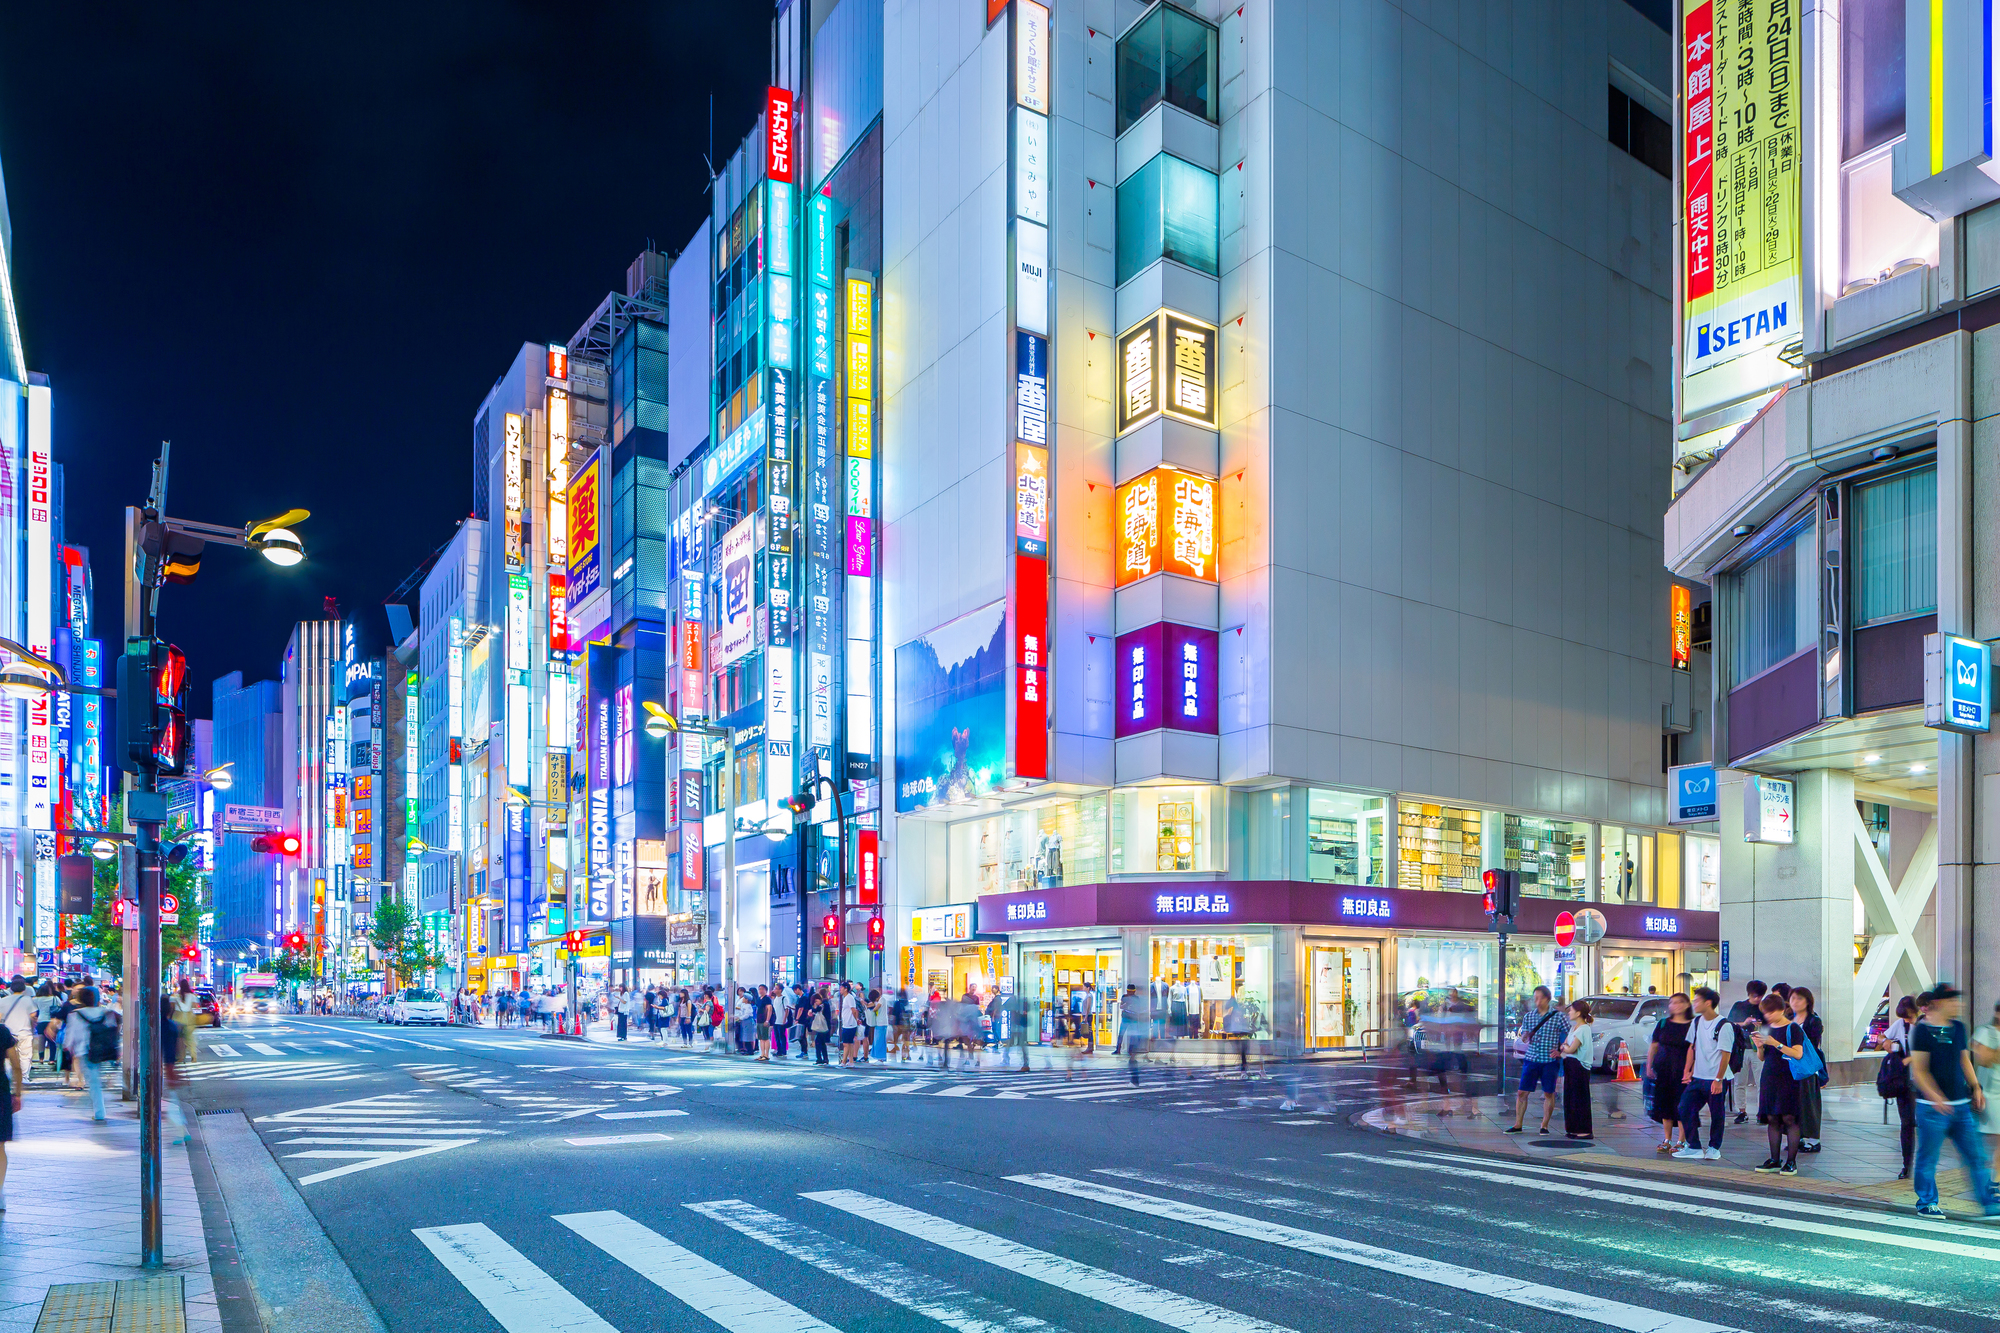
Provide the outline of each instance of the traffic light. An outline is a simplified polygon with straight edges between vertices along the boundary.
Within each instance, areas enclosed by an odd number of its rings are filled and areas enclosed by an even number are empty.
[[[867,947],[872,952],[881,953],[885,947],[886,937],[884,917],[874,916],[869,918],[866,931]]]
[[[842,938],[842,923],[839,914],[830,912],[822,919],[823,946],[828,949],[835,949],[841,946]]]
[[[306,947],[306,938],[302,932],[292,931],[285,936],[283,942],[286,948],[295,951],[304,951]]]
[[[166,776],[182,776],[188,771],[192,757],[192,729],[184,710],[187,681],[187,661],[178,648],[157,640],[128,639],[126,651],[119,659],[117,673],[119,741],[118,760],[121,770],[136,774],[147,771]]]
[[[1487,869],[1483,876],[1484,891],[1482,908],[1489,917],[1512,919],[1517,913],[1519,898],[1519,875],[1516,871],[1497,869]]]
[[[801,791],[785,799],[784,806],[798,820],[804,821],[816,806],[817,798],[812,791]]]
[[[192,962],[199,962],[200,949],[198,944],[191,942],[181,950],[180,955],[182,959]]]
[[[297,834],[285,833],[260,834],[252,839],[251,850],[261,853],[273,853],[285,856],[298,856],[303,845]]]
[[[199,571],[201,557],[205,544],[201,539],[186,533],[169,531],[163,524],[156,521],[143,524],[138,535],[139,545],[146,555],[158,561],[163,581],[182,584],[192,582]]]

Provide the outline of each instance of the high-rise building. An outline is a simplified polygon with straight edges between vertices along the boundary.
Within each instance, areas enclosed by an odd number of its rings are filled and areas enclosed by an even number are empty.
[[[230,786],[221,799],[228,804],[273,808],[284,807],[282,788],[292,776],[291,752],[284,751],[283,696],[278,682],[267,680],[245,685],[241,672],[232,672],[213,681],[210,725],[210,767],[227,767]],[[218,954],[233,955],[256,949],[268,949],[280,923],[285,862],[277,854],[252,850],[253,833],[225,831],[219,818],[212,828],[214,843],[211,877],[215,922],[210,943]]]
[[[446,991],[464,983],[469,958],[485,959],[491,921],[483,869],[486,843],[486,771],[482,765],[486,751],[495,637],[491,634],[486,601],[487,522],[467,517],[437,556],[418,587],[417,650],[420,767],[416,789],[417,836],[424,845],[416,864],[416,908],[448,961],[437,982]]]
[[[345,670],[348,648],[346,623],[331,613],[327,618],[298,622],[286,646],[279,683],[281,751],[288,759],[279,794],[286,830],[300,837],[300,854],[280,862],[277,930],[303,932],[318,950],[325,949],[328,904],[332,901],[336,856],[344,852],[344,838],[335,815],[345,804],[346,772],[335,749],[345,716]]]

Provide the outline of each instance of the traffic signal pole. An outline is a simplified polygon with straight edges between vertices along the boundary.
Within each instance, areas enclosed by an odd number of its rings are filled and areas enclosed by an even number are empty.
[[[150,1269],[163,1266],[162,1176],[160,1126],[163,1068],[160,1034],[161,961],[160,956],[160,831],[165,812],[152,765],[141,763],[127,781],[126,816],[136,831],[135,875],[139,915],[138,929],[126,938],[127,957],[137,949],[136,970],[128,961],[127,976],[136,972],[136,985],[128,989],[125,1012],[134,1029],[139,1121],[141,1265]],[[168,450],[163,442],[160,460],[155,465],[148,511],[127,508],[126,618],[129,635],[151,645],[155,633],[157,588],[151,559],[140,550],[139,527],[142,519],[155,518],[164,509]],[[121,700],[121,709],[153,707],[149,690],[146,696]]]

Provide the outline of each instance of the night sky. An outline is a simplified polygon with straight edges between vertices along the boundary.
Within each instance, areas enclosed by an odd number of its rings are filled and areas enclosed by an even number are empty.
[[[190,657],[192,712],[208,715],[210,679],[233,670],[274,679],[290,628],[335,596],[375,649],[388,638],[379,603],[471,510],[471,415],[522,341],[568,339],[647,242],[674,254],[706,213],[710,95],[718,164],[751,128],[769,72],[770,2],[414,3],[394,5],[9,5],[0,42],[0,154],[13,226],[16,287],[28,364],[52,377],[56,459],[66,467],[68,541],[91,548],[100,638],[119,636],[123,506],[143,502],[160,439],[173,440],[168,514],[230,525],[303,506],[307,564],[282,572],[252,554],[210,546],[198,582],[162,595],[162,632]]]

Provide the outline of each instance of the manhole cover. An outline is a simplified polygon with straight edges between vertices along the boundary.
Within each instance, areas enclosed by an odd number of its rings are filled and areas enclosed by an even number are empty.
[[[1566,1150],[1579,1150],[1593,1147],[1593,1142],[1588,1140],[1548,1139],[1538,1139],[1530,1141],[1528,1146],[1551,1149]]]

